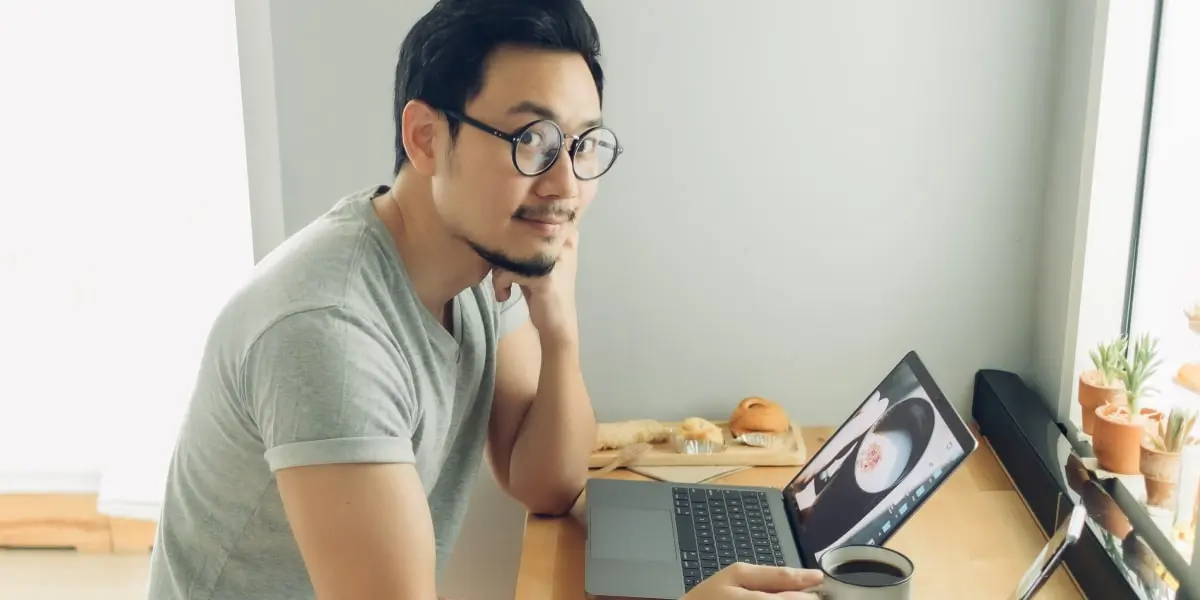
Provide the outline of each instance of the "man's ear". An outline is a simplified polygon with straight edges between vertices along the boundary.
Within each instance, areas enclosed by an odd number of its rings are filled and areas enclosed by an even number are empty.
[[[407,156],[407,161],[418,172],[427,176],[434,175],[437,167],[436,158],[439,147],[439,137],[446,139],[448,131],[442,114],[420,100],[410,100],[403,109],[401,119],[402,142]]]

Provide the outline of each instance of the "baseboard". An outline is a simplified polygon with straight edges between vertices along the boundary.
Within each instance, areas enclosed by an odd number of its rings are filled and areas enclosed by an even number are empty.
[[[0,471],[0,494],[95,494],[100,488],[101,473],[92,471],[33,472],[7,471]]]
[[[2,493],[0,497],[0,548],[50,548],[73,549],[83,553],[106,554],[116,553],[141,554],[148,553],[153,544],[155,529],[154,521],[110,517],[98,510],[96,493]]]
[[[115,519],[155,522],[159,517],[160,508],[159,504],[128,501],[120,501],[106,500],[101,497],[97,502],[98,511]]]

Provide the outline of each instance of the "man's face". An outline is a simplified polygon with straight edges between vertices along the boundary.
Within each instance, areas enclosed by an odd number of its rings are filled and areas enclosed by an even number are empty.
[[[514,165],[511,143],[463,122],[448,155],[440,154],[432,183],[435,205],[451,233],[467,243],[493,266],[525,276],[543,276],[551,270],[567,237],[596,193],[597,181],[577,179],[568,150],[571,138],[599,123],[601,112],[598,93],[591,73],[582,57],[573,53],[511,48],[499,48],[489,60],[482,90],[461,112],[467,117],[506,133],[515,133],[533,121],[549,118],[559,126],[568,139],[551,168],[538,176],[525,176]]]

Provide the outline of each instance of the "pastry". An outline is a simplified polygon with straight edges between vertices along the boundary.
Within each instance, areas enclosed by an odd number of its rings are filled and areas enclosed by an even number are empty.
[[[597,439],[593,450],[601,450],[618,449],[640,443],[646,443],[655,444],[667,441],[670,435],[670,429],[657,420],[646,419],[601,423],[597,427]]]
[[[741,401],[731,415],[729,426],[731,433],[735,436],[740,436],[747,433],[781,433],[787,431],[790,420],[785,410],[775,402],[758,397],[748,397]]]
[[[1176,375],[1175,381],[1180,385],[1196,393],[1200,393],[1200,363],[1186,363],[1180,367]]]
[[[722,430],[715,424],[705,419],[698,417],[690,417],[682,422],[680,426],[680,436],[685,440],[705,441],[720,444],[724,443],[724,436]]]

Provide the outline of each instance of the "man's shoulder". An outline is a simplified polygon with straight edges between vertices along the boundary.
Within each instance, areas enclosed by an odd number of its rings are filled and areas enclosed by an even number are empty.
[[[375,223],[371,222],[373,189],[365,189],[337,200],[330,209],[293,234],[264,257],[255,267],[247,286],[250,290],[292,290],[291,294],[317,295],[341,297],[351,279],[379,266],[379,261],[387,252]]]
[[[269,329],[285,322],[314,322],[318,319],[336,320],[339,312],[367,316],[376,309],[363,291],[394,286],[394,282],[388,280],[389,249],[369,218],[370,204],[375,188],[368,188],[339,199],[330,209],[291,236],[256,264],[249,277],[230,297],[214,321],[213,336],[244,347]]]

